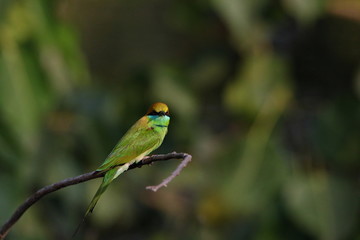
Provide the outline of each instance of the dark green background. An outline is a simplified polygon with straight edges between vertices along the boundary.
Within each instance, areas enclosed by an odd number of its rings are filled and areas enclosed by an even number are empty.
[[[356,0],[211,0],[102,0],[51,1],[47,0],[0,0],[0,223],[4,222],[24,199],[40,187],[95,169],[101,164],[117,141],[132,124],[145,113],[149,105],[156,101],[166,102],[169,106],[172,119],[166,139],[156,153],[187,152],[193,155],[193,161],[167,188],[155,193],[145,190],[145,186],[157,184],[177,167],[178,160],[163,162],[130,171],[119,177],[104,195],[78,235],[78,239],[177,239],[181,240],[254,239],[259,240],[296,239],[346,240],[360,239],[359,194],[360,172],[360,104],[360,3]],[[64,239],[69,237],[79,222],[101,180],[93,180],[50,194],[31,208],[14,227],[9,235],[10,240]]]

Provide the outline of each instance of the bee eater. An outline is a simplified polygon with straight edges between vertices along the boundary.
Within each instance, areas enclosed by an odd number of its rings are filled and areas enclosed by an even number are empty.
[[[105,191],[111,182],[121,174],[127,170],[131,164],[139,161],[144,157],[160,146],[164,138],[167,133],[170,120],[169,110],[166,104],[159,102],[151,105],[146,115],[139,119],[126,133],[120,140],[102,164],[96,171],[107,171],[100,186],[92,200],[85,214],[84,218],[90,213],[92,212],[100,197]]]

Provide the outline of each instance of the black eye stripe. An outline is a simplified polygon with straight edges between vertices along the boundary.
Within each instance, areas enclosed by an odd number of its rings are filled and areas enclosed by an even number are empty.
[[[157,112],[154,110],[151,111],[151,112],[146,115],[150,115],[157,116],[164,115],[169,116],[169,111],[166,111],[164,114],[164,111]]]
[[[146,115],[159,115],[159,113],[154,110],[149,113]]]

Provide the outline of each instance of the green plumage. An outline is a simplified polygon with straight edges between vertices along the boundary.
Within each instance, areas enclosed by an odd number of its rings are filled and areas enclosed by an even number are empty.
[[[138,120],[127,132],[120,140],[101,166],[96,171],[107,171],[100,186],[92,200],[85,214],[84,219],[91,212],[92,212],[100,197],[105,191],[111,182],[122,173],[127,170],[130,165],[135,162],[140,160],[154,150],[160,146],[167,132],[170,119],[168,115],[168,109],[166,105],[162,103],[156,103],[151,106],[147,115]]]

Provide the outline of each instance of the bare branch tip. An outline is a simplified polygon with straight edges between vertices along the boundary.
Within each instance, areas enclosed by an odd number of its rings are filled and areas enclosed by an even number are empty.
[[[155,186],[148,186],[147,185],[146,190],[149,190],[155,192],[158,190]]]

